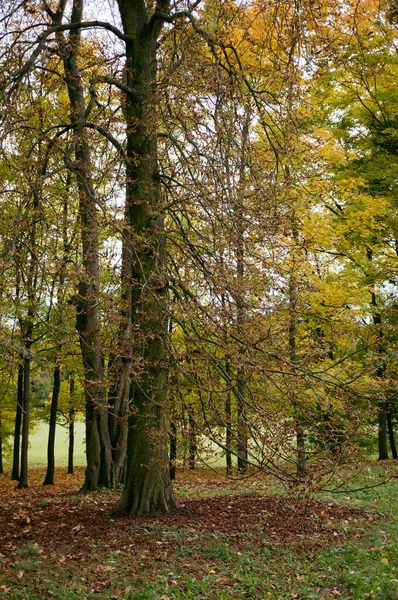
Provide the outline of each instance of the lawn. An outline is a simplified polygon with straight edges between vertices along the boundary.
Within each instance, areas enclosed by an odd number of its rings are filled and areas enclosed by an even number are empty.
[[[30,448],[29,449],[29,463],[32,465],[44,465],[47,454],[48,430],[48,424],[40,423],[31,434],[29,437]],[[57,466],[66,466],[68,459],[68,429],[57,424],[55,442],[55,458]],[[80,421],[76,421],[75,427],[74,462],[76,466],[84,466],[86,461],[85,454],[85,424]]]
[[[31,488],[19,491],[5,476],[0,477],[0,565],[0,597],[15,600],[51,599],[64,600],[102,599],[106,600],[259,599],[369,599],[386,600],[398,598],[398,525],[396,503],[398,492],[398,464],[366,464],[356,480],[349,485],[368,488],[354,493],[347,489],[338,495],[324,494],[302,505],[280,493],[263,477],[257,476],[242,482],[226,480],[216,473],[204,469],[179,474],[175,487],[181,509],[168,516],[111,520],[107,515],[120,493],[106,491],[84,495],[77,494],[83,478],[83,468],[70,477],[58,471],[56,486],[42,488],[44,471],[38,468],[31,470]],[[343,482],[351,474],[348,468],[340,477]],[[371,487],[385,480],[387,474],[388,483]]]

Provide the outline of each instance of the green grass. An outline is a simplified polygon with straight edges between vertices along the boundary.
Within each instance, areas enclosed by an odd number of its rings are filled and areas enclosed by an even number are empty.
[[[29,464],[32,466],[46,466],[47,456],[48,430],[48,425],[41,422],[29,437]],[[55,461],[57,466],[66,466],[68,459],[68,432],[67,428],[57,425],[55,441]],[[85,450],[85,424],[78,420],[75,424],[74,465],[83,467],[86,463]],[[5,461],[7,467],[10,463],[10,457],[7,457]]]

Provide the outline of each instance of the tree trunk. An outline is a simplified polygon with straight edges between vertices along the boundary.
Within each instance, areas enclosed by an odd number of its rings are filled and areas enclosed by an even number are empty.
[[[230,374],[230,368],[228,362],[225,367],[228,378],[228,383],[227,381],[228,388],[226,396],[225,405],[225,409],[226,429],[225,433],[226,457],[226,474],[229,475],[232,473],[232,422],[231,401],[230,380],[229,382]]]
[[[67,474],[73,474],[74,470],[74,448],[75,426],[75,409],[74,405],[75,397],[74,398],[75,390],[75,381],[73,373],[69,375],[69,401],[70,403],[68,415],[69,430],[68,451],[68,465]]]
[[[23,398],[22,411],[23,415],[22,426],[21,464],[21,468],[19,482],[17,488],[28,488],[28,453],[29,435],[30,413],[30,378],[31,362],[29,354],[30,350],[30,342],[27,342],[25,346],[27,355],[24,360],[24,367],[23,378],[24,382],[23,391]]]
[[[0,416],[0,474],[2,474],[4,473],[3,462],[3,436],[2,427],[1,414]]]
[[[54,451],[55,445],[56,424],[58,408],[58,402],[60,390],[61,374],[60,369],[60,365],[57,358],[53,376],[53,386],[50,413],[49,432],[47,452],[47,471],[43,485],[54,485],[55,463],[55,455]]]
[[[17,393],[17,401],[15,421],[14,432],[13,457],[11,480],[19,481],[20,452],[20,443],[21,431],[22,415],[23,393],[23,377],[24,371],[23,366],[21,363],[18,368]]]
[[[73,474],[74,470],[74,437],[75,411],[72,407],[69,411],[69,432],[68,455],[68,463],[67,474]]]
[[[110,439],[112,451],[112,465],[111,486],[116,488],[122,481],[127,449],[128,425],[128,411],[130,396],[130,382],[132,365],[131,358],[124,358],[119,356],[115,359],[110,370],[110,377],[113,381],[108,397],[109,412],[108,423]],[[131,338],[131,329],[129,326],[128,331]],[[124,337],[127,332],[122,334]]]
[[[392,456],[393,459],[397,459],[398,457],[396,445],[392,420],[391,410],[387,405],[387,425],[390,444]]]
[[[188,408],[189,432],[189,441],[188,460],[188,464],[189,470],[195,470],[195,461],[197,453],[197,437],[196,424],[192,414],[192,409],[191,405]]]
[[[244,190],[246,177],[245,173],[247,157],[246,156],[246,150],[249,133],[249,115],[246,110],[245,120],[242,133],[242,146],[239,170],[239,197],[235,199],[234,214],[235,224],[237,235],[236,243],[237,279],[236,305],[237,315],[237,324],[238,334],[243,337],[244,335],[244,324],[246,319],[244,298],[245,284],[244,278],[245,276],[245,223],[243,211],[243,200],[241,196]],[[237,463],[238,471],[242,473],[246,472],[248,463],[248,433],[246,389],[245,359],[246,349],[243,343],[239,349],[239,364],[237,370],[237,382],[236,386],[237,400],[237,415],[238,419],[237,428],[238,445],[237,450]]]
[[[299,479],[303,477],[307,472],[305,439],[305,435],[298,403],[297,398],[297,390],[296,367],[297,359],[296,336],[297,304],[296,258],[295,251],[293,247],[292,254],[292,263],[288,286],[289,318],[288,338],[289,354],[291,365],[292,376],[291,387],[291,393],[296,432],[296,450],[297,454],[296,465],[296,472]],[[294,243],[296,244],[298,240],[298,234],[295,214],[293,209],[291,217],[291,224]],[[288,169],[286,169],[286,177],[290,181],[290,174]]]
[[[244,370],[239,368],[238,373],[237,391],[238,399],[237,407],[238,409],[238,419],[237,436],[238,434],[237,463],[238,471],[243,474],[247,469],[248,453],[247,445],[248,443],[248,432],[246,408],[245,387],[245,382],[243,378]]]
[[[132,408],[129,420],[127,459],[127,479],[122,497],[110,515],[115,516],[127,513],[141,515],[158,511],[167,512],[176,505],[170,477],[168,449],[167,398],[167,383],[168,379],[166,350],[168,303],[168,293],[165,262],[166,258],[164,222],[162,211],[157,159],[156,109],[157,41],[163,22],[155,16],[150,19],[144,0],[118,3],[124,32],[129,39],[126,43],[126,61],[125,72],[127,88],[132,91],[126,94],[125,113],[127,127],[126,204],[132,235],[133,254],[132,273],[132,322],[135,339],[134,354],[144,367],[140,376],[133,384]],[[168,10],[169,2],[164,0],[161,7],[163,12]]]
[[[82,260],[83,268],[80,275],[76,325],[80,341],[85,377],[86,415],[86,445],[87,467],[82,491],[91,491],[100,487],[112,487],[112,452],[108,424],[107,405],[104,370],[99,335],[99,230],[95,191],[92,181],[90,151],[84,128],[76,128],[75,133],[75,164],[70,166],[76,176],[79,195],[79,207],[81,226]],[[78,55],[81,34],[80,30],[71,30],[67,41],[60,31],[56,36],[60,56],[62,57],[70,106],[70,122],[79,122],[84,116],[86,108],[82,81],[78,63]],[[71,23],[82,22],[83,0],[74,0],[71,17]],[[59,10],[51,15],[55,26],[60,24],[63,16],[63,11],[60,4]]]
[[[383,357],[384,351],[384,341],[383,332],[381,328],[382,322],[381,315],[377,307],[378,305],[375,291],[370,289],[371,299],[371,306],[374,311],[373,318],[373,322],[377,330],[377,351],[380,358],[376,370],[376,376],[380,381],[384,380],[385,366],[385,362]],[[386,400],[381,400],[378,405],[378,424],[379,428],[378,437],[378,445],[379,453],[378,460],[389,460],[387,443],[388,427],[387,415],[388,411],[388,404]],[[367,255],[368,259],[372,260],[372,252],[368,250]]]
[[[120,281],[121,287],[121,300],[120,321],[114,355],[110,358],[108,366],[108,376],[111,382],[108,397],[109,415],[108,419],[113,461],[112,478],[112,485],[116,486],[121,483],[125,473],[127,446],[129,402],[130,402],[133,343],[132,320],[132,263],[133,259],[132,234],[128,207],[126,202],[125,213],[125,222],[122,239],[122,261]]]
[[[177,430],[175,417],[173,416],[170,422],[170,430],[169,434],[170,444],[170,454],[169,458],[170,462],[170,479],[175,481],[176,475],[176,470],[177,448]]]
[[[378,445],[379,453],[378,460],[389,460],[387,442],[387,416],[386,403],[380,403],[379,407],[378,420],[379,429],[378,440]]]
[[[300,478],[305,475],[307,470],[306,461],[305,436],[298,404],[296,396],[295,381],[295,364],[297,359],[296,350],[296,319],[295,310],[296,312],[295,288],[296,284],[292,280],[293,276],[291,276],[289,283],[289,353],[292,366],[293,380],[291,384],[292,390],[291,395],[293,399],[293,408],[296,431],[296,450],[297,454],[296,465],[296,472],[298,477]]]

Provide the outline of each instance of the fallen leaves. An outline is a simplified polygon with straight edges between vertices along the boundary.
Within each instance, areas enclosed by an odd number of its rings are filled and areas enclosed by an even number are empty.
[[[14,484],[5,478],[1,480],[3,503],[3,514],[0,526],[0,551],[6,556],[11,556],[17,549],[30,544],[33,552],[48,555],[55,551],[58,564],[63,564],[71,558],[78,561],[89,557],[97,544],[108,551],[134,553],[138,560],[167,562],[171,548],[170,543],[155,533],[155,528],[166,526],[177,531],[184,529],[191,533],[185,539],[185,543],[194,544],[198,538],[194,531],[217,533],[225,533],[238,540],[256,532],[264,539],[271,539],[279,543],[290,543],[296,540],[300,548],[304,539],[308,539],[319,547],[335,545],[351,535],[346,526],[358,517],[367,518],[361,511],[328,502],[309,501],[305,508],[282,497],[263,496],[251,494],[226,495],[187,501],[183,510],[151,518],[127,518],[112,520],[105,517],[117,499],[117,494],[112,492],[96,493],[84,496],[72,495],[80,488],[82,473],[80,477],[64,481],[50,490],[41,485],[42,477],[37,477],[38,483],[22,493],[14,489]],[[206,486],[222,487],[220,481],[213,484],[206,480]],[[185,563],[184,569],[191,568],[190,563]],[[15,523],[21,523],[23,527],[15,527]]]

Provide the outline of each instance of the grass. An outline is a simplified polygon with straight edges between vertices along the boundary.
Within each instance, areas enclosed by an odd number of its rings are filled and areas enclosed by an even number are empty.
[[[41,422],[34,431],[29,435],[29,464],[33,466],[42,466],[46,464],[48,436],[48,424]],[[68,461],[68,429],[57,424],[55,442],[55,461],[57,466],[66,466]],[[76,420],[75,427],[74,462],[75,466],[84,466],[86,463],[85,450],[85,423]],[[7,469],[10,462],[10,457],[6,457],[5,464]]]
[[[15,600],[81,600],[98,598],[102,600],[184,600],[285,599],[398,600],[398,568],[397,467],[392,462],[388,469],[392,478],[385,485],[352,493],[349,488],[331,500],[370,511],[370,520],[336,523],[336,544],[324,547],[321,540],[302,538],[286,544],[277,543],[268,537],[266,528],[258,525],[235,535],[205,531],[195,528],[152,523],[135,525],[130,521],[131,534],[138,531],[140,536],[139,547],[124,544],[111,551],[104,545],[92,543],[89,553],[79,554],[72,546],[65,556],[64,550],[47,555],[39,544],[30,541],[15,550],[0,580],[0,598]],[[192,490],[192,481],[181,480],[177,487],[180,496],[187,497],[189,488],[191,497],[206,497],[217,494],[217,488],[204,483]],[[359,481],[365,486],[373,485],[382,479],[383,465],[368,465]],[[341,542],[339,532],[343,529],[347,535]],[[322,495],[329,501],[331,495]]]

